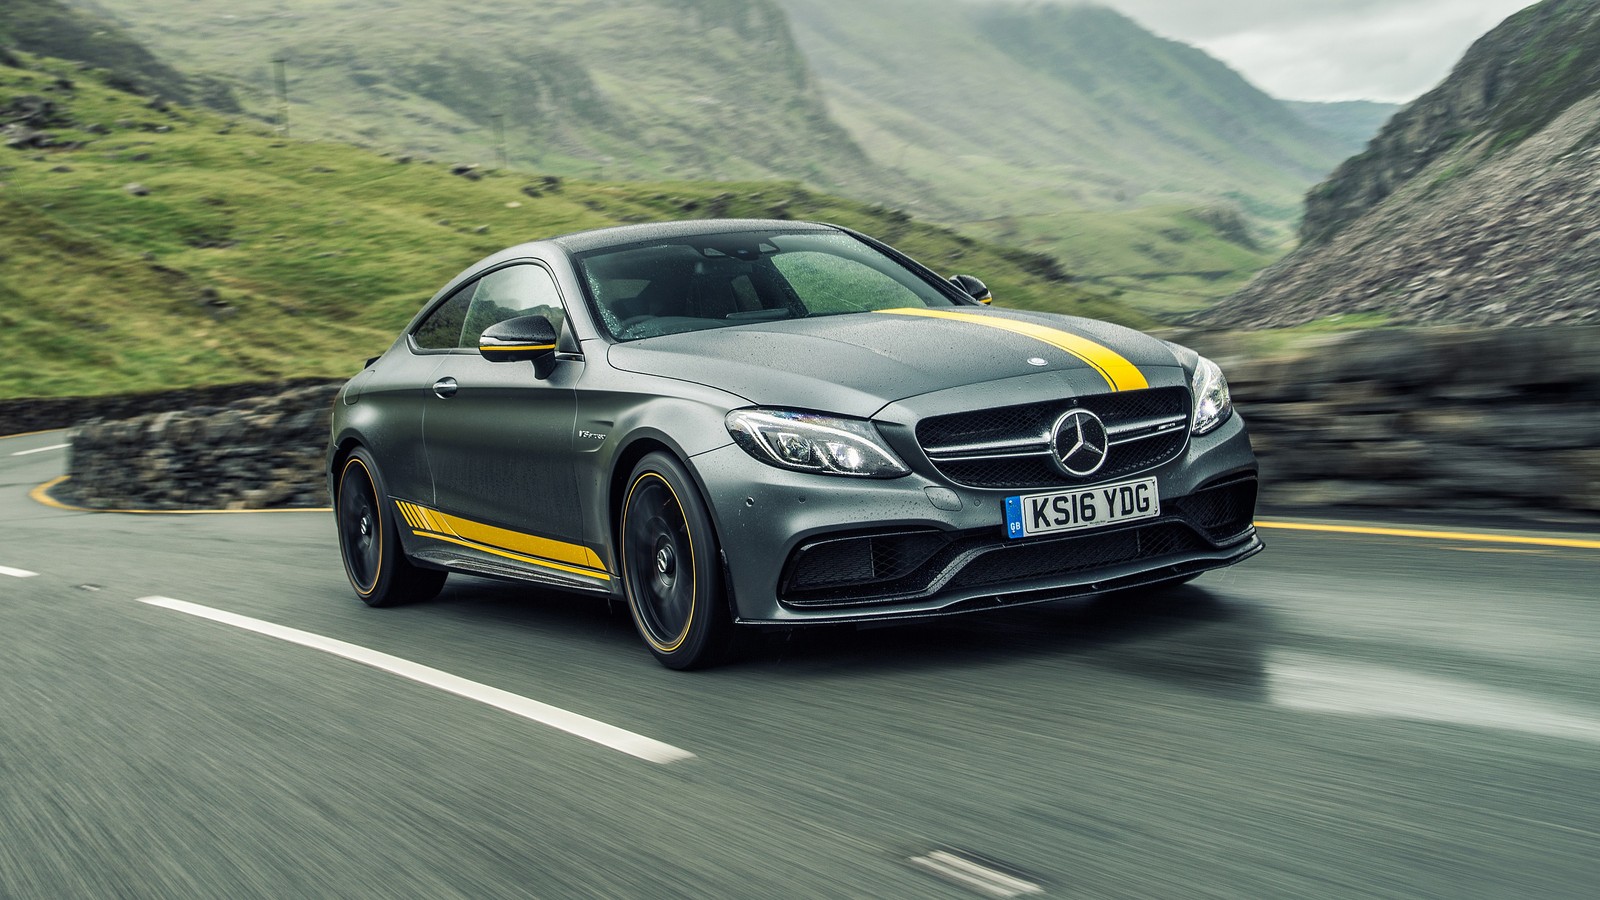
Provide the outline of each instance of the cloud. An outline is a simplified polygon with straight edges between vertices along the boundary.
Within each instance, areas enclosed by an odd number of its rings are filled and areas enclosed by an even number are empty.
[[[1473,41],[1530,2],[1526,0],[1182,0],[1098,0],[1103,5],[1117,9],[1158,34],[1200,47],[1235,69],[1265,92],[1280,98],[1322,100],[1365,99],[1407,103],[1443,79]]]

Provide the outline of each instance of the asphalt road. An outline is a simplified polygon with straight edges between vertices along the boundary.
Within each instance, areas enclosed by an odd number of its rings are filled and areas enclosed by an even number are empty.
[[[38,504],[27,493],[63,469],[60,433],[0,439],[0,897],[17,897],[1158,897],[1596,897],[1600,882],[1600,548],[1269,529],[1267,554],[1165,594],[1022,609],[909,626],[764,638],[741,663],[699,674],[671,673],[654,663],[623,616],[594,601],[454,577],[439,601],[393,610],[369,610],[353,599],[339,566],[329,513],[150,516],[75,513]],[[656,762],[518,714],[532,700],[680,750]],[[469,681],[500,706],[423,682],[438,675]],[[214,622],[148,598],[168,598],[249,619]],[[327,652],[380,653],[382,669]],[[246,630],[258,621],[297,630],[273,636]]]

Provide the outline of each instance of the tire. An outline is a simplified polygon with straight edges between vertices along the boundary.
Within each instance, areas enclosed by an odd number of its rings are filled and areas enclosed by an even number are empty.
[[[641,637],[659,661],[668,668],[684,670],[707,666],[722,660],[729,646],[733,631],[719,559],[720,554],[713,524],[705,505],[683,465],[665,453],[652,453],[640,461],[628,479],[619,528],[623,585],[630,613]]]
[[[370,606],[381,607],[430,599],[439,593],[447,577],[444,571],[417,567],[402,552],[393,506],[387,500],[381,476],[370,454],[363,448],[358,448],[342,463],[335,500],[336,523],[344,568],[357,597]]]

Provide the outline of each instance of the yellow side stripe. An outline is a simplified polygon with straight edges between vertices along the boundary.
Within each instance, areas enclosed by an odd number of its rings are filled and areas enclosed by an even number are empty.
[[[401,501],[397,501],[397,506],[408,525],[414,529],[419,527],[412,511],[411,505]]]
[[[1032,323],[995,316],[936,309],[902,308],[877,311],[882,313],[954,320],[1005,330],[1041,341],[1064,351],[1095,369],[1104,379],[1113,391],[1135,390],[1147,388],[1149,384],[1143,373],[1133,363],[1111,349],[1089,339],[1064,331]]]
[[[595,552],[583,546],[508,530],[441,513],[420,505],[397,500],[396,504],[410,527],[419,535],[455,542],[529,562],[548,563],[553,567],[582,574],[604,574],[605,565]]]
[[[506,549],[533,556],[603,570],[603,564],[597,555],[586,547],[512,531],[434,512],[432,516],[446,527],[437,530],[449,532],[473,542]]]
[[[601,570],[565,565],[557,562],[516,553],[506,550],[481,544],[455,536],[415,529],[413,533],[421,537],[447,542],[490,554],[541,567],[609,581],[612,576]]]

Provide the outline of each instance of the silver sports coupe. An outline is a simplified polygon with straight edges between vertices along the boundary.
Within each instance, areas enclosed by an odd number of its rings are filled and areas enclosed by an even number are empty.
[[[646,645],[665,666],[688,669],[717,661],[737,628],[781,628],[927,617],[1176,583],[1247,558],[1263,549],[1253,526],[1258,464],[1219,367],[1189,349],[1102,321],[994,308],[981,281],[963,274],[947,280],[883,243],[841,227],[786,221],[710,220],[607,228],[518,245],[475,263],[436,293],[393,344],[347,384],[336,403],[327,462],[343,562],[358,597],[374,606],[432,598],[452,571],[599,595],[625,602]]]

